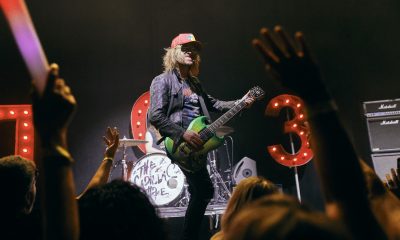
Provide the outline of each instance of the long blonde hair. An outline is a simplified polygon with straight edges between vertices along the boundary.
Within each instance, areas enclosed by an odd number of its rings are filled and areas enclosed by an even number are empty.
[[[221,225],[223,231],[226,231],[229,226],[238,212],[245,206],[249,203],[263,196],[278,193],[279,189],[270,181],[262,177],[251,177],[241,180],[235,189],[227,205],[227,207],[223,216]]]
[[[178,67],[179,60],[184,58],[184,53],[181,49],[183,45],[178,45],[174,48],[165,48],[165,53],[163,57],[163,62],[164,72],[167,72],[172,71]],[[192,69],[191,73],[193,76],[197,76],[199,71],[200,57],[198,54],[191,68]]]

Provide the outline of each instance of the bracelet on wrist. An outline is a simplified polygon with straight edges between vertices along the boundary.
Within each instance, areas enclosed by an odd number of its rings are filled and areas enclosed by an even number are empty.
[[[101,161],[105,161],[108,162],[106,161],[113,162],[113,158],[109,157],[103,157],[105,158]]]

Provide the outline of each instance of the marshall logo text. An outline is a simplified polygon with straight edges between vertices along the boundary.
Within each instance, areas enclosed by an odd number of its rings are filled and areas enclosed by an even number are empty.
[[[380,123],[381,127],[383,125],[392,125],[399,124],[399,120],[388,120],[390,121],[386,120],[384,120]]]
[[[378,109],[380,110],[389,109],[393,109],[397,107],[397,104],[392,104],[384,105],[386,104],[381,104]]]

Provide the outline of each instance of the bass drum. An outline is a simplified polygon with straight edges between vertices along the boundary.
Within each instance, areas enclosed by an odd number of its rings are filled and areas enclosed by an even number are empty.
[[[137,185],[143,189],[151,200],[155,206],[160,206],[168,205],[180,196],[184,188],[185,176],[177,165],[172,163],[170,159],[165,154],[159,153],[153,153],[144,156],[136,162],[130,174],[129,181]]]

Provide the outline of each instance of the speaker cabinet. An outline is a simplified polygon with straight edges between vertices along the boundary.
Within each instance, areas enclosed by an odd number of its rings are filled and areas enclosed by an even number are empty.
[[[368,118],[367,121],[368,130],[371,149],[372,152],[376,153],[381,152],[400,151],[400,116],[389,116],[391,117]]]
[[[387,153],[383,154],[373,154],[371,155],[373,163],[374,168],[376,173],[379,177],[381,180],[385,181],[386,179],[385,174],[390,174],[390,169],[392,168],[396,169],[399,165],[400,159],[400,153]]]
[[[372,153],[400,152],[400,99],[393,99],[391,100],[382,100],[378,101],[364,102],[364,112],[366,119],[370,144],[371,149]]]
[[[234,167],[233,176],[236,186],[242,179],[247,178],[253,176],[257,176],[256,161],[251,159],[247,157],[243,157]]]

